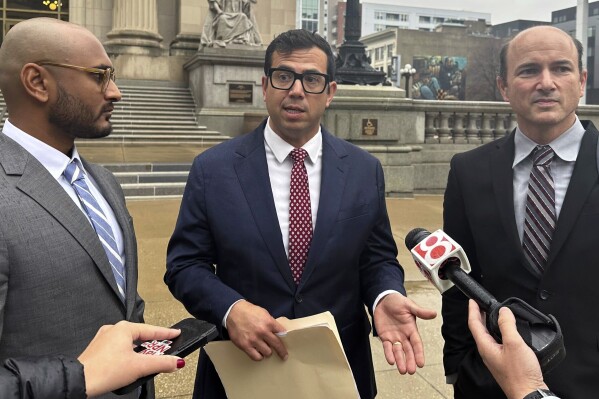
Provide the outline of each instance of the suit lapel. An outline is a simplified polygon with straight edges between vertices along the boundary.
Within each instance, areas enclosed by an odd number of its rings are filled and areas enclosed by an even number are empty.
[[[264,144],[264,132],[265,121],[258,128],[244,137],[236,151],[238,157],[233,164],[242,189],[251,211],[255,223],[276,265],[290,288],[295,291],[296,287],[293,280],[288,260],[285,252],[275,206],[269,177]]]
[[[339,212],[347,176],[347,163],[345,159],[347,153],[341,145],[334,140],[333,136],[323,128],[322,131],[323,147],[322,152],[322,172],[320,196],[316,223],[308,257],[304,271],[300,283],[300,289],[309,278],[317,263],[317,260],[325,250],[326,244],[332,228],[335,224],[336,218]]]
[[[116,294],[116,283],[102,246],[93,228],[86,217],[60,185],[38,161],[19,145],[5,135],[0,134],[0,162],[8,176],[20,176],[16,184],[16,188],[32,199],[48,212],[57,222],[61,224],[82,247],[88,253]]]
[[[547,266],[548,269],[569,235],[585,203],[593,188],[597,183],[598,175],[596,165],[597,131],[590,122],[582,139],[581,144],[572,175],[560,213],[551,245]]]
[[[513,191],[513,171],[512,167],[515,149],[514,140],[515,131],[505,139],[497,145],[497,151],[492,155],[491,162],[491,172],[494,196],[499,213],[500,218],[508,237],[516,252],[521,254],[522,261],[525,261],[519,238],[515,217]]]
[[[85,170],[93,178],[104,198],[108,203],[114,214],[121,229],[123,238],[125,257],[126,285],[126,293],[125,298],[126,302],[127,318],[133,310],[137,292],[136,284],[129,284],[129,282],[137,282],[137,263],[135,255],[136,251],[134,240],[134,234],[130,227],[129,213],[123,200],[115,190],[108,180],[107,172],[100,167],[89,163],[82,159]],[[109,266],[108,271],[111,277],[107,279],[114,292],[120,297],[112,269]],[[102,270],[106,278],[108,275]]]

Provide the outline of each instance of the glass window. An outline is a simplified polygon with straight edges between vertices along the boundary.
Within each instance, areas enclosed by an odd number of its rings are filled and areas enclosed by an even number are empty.
[[[0,0],[0,22],[2,25],[0,32],[0,44],[5,34],[17,23],[24,20],[36,17],[47,17],[60,19],[65,21],[69,21],[69,0]]]
[[[390,58],[393,56],[394,46],[393,44],[389,44],[388,46],[387,44],[387,57]]]
[[[419,22],[422,23],[430,23],[431,21],[431,17],[429,16],[420,16],[419,18]]]
[[[595,37],[596,31],[596,27],[593,26],[588,28],[587,36],[590,38],[591,37]]]

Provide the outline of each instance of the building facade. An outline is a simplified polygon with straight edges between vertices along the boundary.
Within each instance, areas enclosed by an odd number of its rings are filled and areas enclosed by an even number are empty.
[[[503,38],[510,38],[514,36],[520,32],[531,27],[542,25],[550,25],[550,22],[530,20],[515,20],[507,22],[501,24],[493,25],[491,29],[491,34],[496,37]]]
[[[119,78],[182,81],[186,80],[182,65],[198,50],[203,29],[209,10],[209,2],[204,0],[0,0],[0,22],[2,26],[0,41],[12,26],[22,20],[42,16],[67,20],[84,26],[95,34],[105,46],[119,72]],[[255,17],[263,43],[267,45],[277,34],[296,27],[296,0],[258,0],[255,4]],[[221,2],[239,0],[217,0]]]
[[[394,75],[393,58],[398,56],[397,69],[409,64],[415,68],[416,72],[409,85],[410,97],[420,99],[484,101],[500,100],[495,85],[499,51],[502,41],[490,35],[471,34],[466,24],[445,23],[438,26],[433,32],[392,28],[361,37],[361,41],[367,46],[367,53],[371,58],[373,67],[386,72],[388,76]],[[402,79],[401,88],[405,87],[405,80]]]
[[[596,36],[599,25],[599,0],[588,5],[587,45],[584,46],[586,53],[588,74],[586,92],[586,104],[599,104],[599,79],[594,78],[599,75],[599,66],[595,61],[597,52],[599,51],[599,41],[596,40]],[[576,31],[576,6],[552,12],[552,21],[553,26],[562,29],[573,37],[575,37]]]
[[[428,31],[434,31],[437,26],[443,23],[448,22],[453,23],[458,22],[483,20],[490,24],[491,20],[491,14],[470,11],[443,9],[438,9],[400,5],[397,0],[362,0],[362,34],[363,36],[382,31],[386,29],[393,28]]]

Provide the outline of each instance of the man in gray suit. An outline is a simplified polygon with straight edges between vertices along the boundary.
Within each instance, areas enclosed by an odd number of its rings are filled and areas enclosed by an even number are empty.
[[[143,322],[144,303],[137,293],[137,251],[132,220],[126,208],[123,193],[113,175],[102,167],[88,163],[78,154],[74,139],[104,137],[111,132],[110,114],[122,95],[114,82],[114,71],[110,60],[101,44],[92,33],[77,25],[49,18],[36,18],[19,23],[6,34],[0,50],[0,86],[10,115],[0,135],[0,361],[8,357],[55,355],[78,356],[92,339],[100,326],[124,320]],[[153,387],[143,387],[141,397],[153,397]],[[133,392],[127,398],[138,398],[141,392]]]

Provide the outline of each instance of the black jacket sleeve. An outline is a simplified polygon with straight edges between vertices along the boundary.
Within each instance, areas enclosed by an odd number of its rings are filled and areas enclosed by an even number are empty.
[[[6,399],[83,399],[87,398],[85,391],[85,382],[82,364],[75,360],[62,357],[42,357],[36,358],[7,359],[0,369],[0,397]]]

